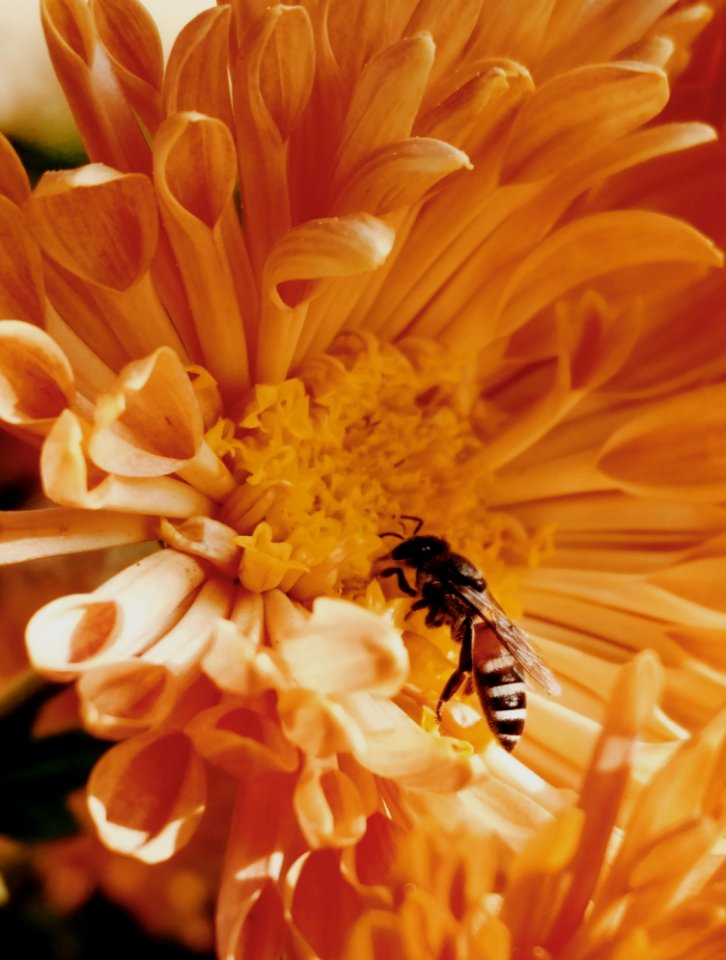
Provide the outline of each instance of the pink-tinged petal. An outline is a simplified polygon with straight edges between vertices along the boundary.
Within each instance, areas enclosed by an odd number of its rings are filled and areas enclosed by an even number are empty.
[[[61,412],[75,401],[75,387],[72,369],[65,355],[54,340],[38,327],[20,321],[7,320],[0,322],[0,419],[9,424],[22,427],[43,436]]]
[[[399,691],[408,673],[408,656],[400,634],[387,620],[352,603],[330,598],[319,598],[314,601],[312,616],[291,630],[285,609],[286,601],[276,595],[267,602],[267,625],[274,646],[280,653],[297,683],[301,686],[320,693],[341,696],[353,691],[364,690],[384,696],[391,696]]]
[[[226,703],[205,711],[192,719],[186,729],[198,752],[210,762],[241,780],[252,781],[256,778],[274,772],[292,772],[299,766],[298,750],[282,735],[278,722],[259,712],[239,705]]]
[[[188,484],[170,477],[149,478],[106,476],[89,476],[89,465],[85,456],[84,424],[70,411],[66,410],[58,417],[46,438],[41,454],[41,473],[45,494],[58,505],[95,510],[103,509],[170,517],[186,517],[212,512],[212,500]]]
[[[27,627],[26,640],[31,661],[41,672],[59,679],[70,679],[99,664],[123,659],[141,651],[170,628],[179,617],[180,609],[204,579],[205,571],[192,557],[164,549],[147,557],[113,577],[92,593],[64,596],[42,607],[33,617]]]
[[[154,732],[117,745],[107,752],[95,766],[88,783],[88,809],[102,842],[111,849],[147,863],[157,863],[168,859],[190,840],[205,809],[206,795],[206,779],[203,761],[197,756],[189,739],[181,732],[161,733]]]
[[[362,733],[341,704],[315,692],[297,687],[278,692],[278,712],[283,729],[288,739],[310,756],[327,757],[337,753],[352,753],[355,747],[362,747]]]
[[[238,960],[242,957],[268,957],[267,949],[276,950],[270,960],[283,955],[280,951],[278,918],[271,919],[267,910],[262,910],[262,917],[273,921],[270,925],[263,923],[254,926],[253,906],[264,897],[267,885],[277,885],[286,866],[286,857],[295,857],[303,844],[292,814],[292,794],[296,777],[279,773],[265,775],[253,783],[241,785],[229,833],[229,839],[217,906],[217,949],[220,960]],[[261,952],[240,951],[248,946],[256,946]]]
[[[158,535],[157,522],[150,517],[62,508],[51,508],[29,511],[9,511],[0,513],[0,564],[21,562],[42,557],[70,554],[154,540]]]
[[[366,813],[363,800],[353,781],[335,766],[309,762],[298,778],[293,800],[296,815],[301,829],[308,843],[314,848],[328,846],[340,847],[355,844],[366,831]]]
[[[345,696],[344,707],[363,732],[363,744],[354,754],[359,763],[373,773],[396,781],[402,785],[444,792],[459,790],[484,774],[484,767],[480,757],[473,755],[470,745],[454,739],[427,733],[395,704],[363,693]]]

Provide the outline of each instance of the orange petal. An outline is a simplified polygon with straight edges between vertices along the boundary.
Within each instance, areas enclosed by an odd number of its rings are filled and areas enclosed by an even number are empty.
[[[315,763],[309,763],[298,778],[293,801],[299,824],[307,841],[313,848],[325,846],[347,846],[355,843],[365,834],[367,819],[362,799],[354,783],[343,773],[334,767],[327,768]]]
[[[204,711],[192,719],[186,728],[198,752],[210,762],[238,779],[252,781],[259,776],[275,772],[291,772],[297,769],[299,762],[298,750],[283,736],[278,722],[256,711],[236,704],[227,703]]]
[[[98,550],[110,547],[152,541],[158,534],[156,521],[144,516],[62,508],[50,508],[27,511],[12,511],[0,513],[0,563],[15,563],[38,558]]]
[[[172,48],[165,72],[163,93],[167,116],[192,109],[221,120],[232,130],[232,120],[228,73],[229,53],[230,7],[226,5],[203,11],[186,25],[178,35]]]
[[[373,57],[365,66],[359,76],[351,98],[342,134],[333,182],[340,188],[354,167],[367,154],[388,142],[399,140],[409,136],[424,93],[435,58],[435,46],[430,35],[426,33],[420,33],[397,41]]]
[[[170,118],[160,127],[154,145],[154,175],[162,216],[182,272],[205,365],[217,382],[221,393],[229,398],[239,395],[249,383],[249,375],[244,325],[222,227],[225,215],[232,214],[236,179],[236,150],[229,130],[223,122],[197,113],[183,113]],[[196,158],[205,155],[206,161],[200,168]]]
[[[662,498],[712,502],[726,499],[726,389],[721,384],[693,390],[657,404],[616,431],[600,451],[597,466],[602,475],[613,481],[621,488],[638,494]],[[693,463],[698,463],[698,470],[694,472]]]
[[[39,670],[61,679],[70,679],[101,662],[118,661],[141,651],[170,628],[179,616],[181,606],[204,579],[205,572],[194,559],[171,550],[163,550],[150,555],[113,577],[92,593],[65,596],[45,605],[34,615],[27,627],[26,640],[31,660]]]
[[[0,192],[15,204],[22,205],[30,194],[30,186],[27,173],[17,153],[8,139],[0,133]]]
[[[463,168],[472,168],[465,153],[440,140],[418,137],[385,145],[367,156],[353,171],[343,186],[340,197],[331,203],[331,207],[338,215],[360,211],[380,216],[403,206],[411,205],[421,200],[441,180],[453,172]]]
[[[336,960],[344,955],[347,936],[363,910],[363,901],[355,889],[344,877],[339,865],[339,854],[332,850],[318,850],[310,853],[303,862],[296,881],[290,909],[293,922],[312,949],[315,956],[327,960]],[[324,897],[320,895],[321,890],[327,893]]]
[[[0,322],[0,419],[10,424],[23,427],[42,436],[48,431],[60,413],[75,401],[75,388],[72,369],[66,357],[55,341],[39,328],[20,321],[6,320]]]
[[[29,231],[25,215],[14,203],[5,197],[0,197],[0,315],[4,318],[24,320],[40,326],[44,325],[45,311],[45,294],[42,261],[38,247]]]
[[[538,311],[578,285],[618,269],[656,262],[675,262],[720,266],[723,258],[711,241],[685,222],[654,212],[639,210],[623,210],[581,217],[551,234],[524,259],[509,279],[499,298],[497,334],[503,335],[516,329]],[[628,237],[628,245],[622,243],[623,235]],[[569,265],[562,270],[563,262]]]
[[[97,399],[93,426],[88,445],[89,455],[95,464],[108,472],[129,477],[161,476],[177,471],[194,457],[202,442],[202,420],[189,379],[178,357],[171,349],[162,347],[149,357],[127,365],[119,375],[117,390]]]
[[[92,160],[110,164],[124,170],[146,170],[151,166],[149,149],[121,89],[105,52],[99,43],[91,19],[90,9],[83,0],[41,0],[42,23],[51,59],[62,86],[87,151]]]
[[[154,732],[117,745],[104,755],[91,773],[88,784],[88,809],[102,842],[111,849],[147,863],[157,863],[168,859],[190,840],[204,811],[206,799],[206,779],[203,762],[196,754],[189,739],[180,732]]]
[[[107,476],[95,485],[90,481],[84,451],[84,432],[82,424],[74,414],[67,409],[57,419],[46,439],[41,455],[41,473],[45,494],[58,505],[91,509],[107,509],[170,517],[185,517],[209,513],[213,503],[188,484],[168,477],[148,478],[126,478]]]
[[[217,905],[217,949],[219,957],[228,960],[245,956],[272,960],[284,954],[280,949],[277,937],[278,928],[276,920],[271,928],[264,922],[252,925],[254,904],[263,898],[267,886],[276,884],[286,866],[286,855],[299,845],[299,832],[292,816],[292,794],[295,778],[284,774],[267,774],[252,784],[241,784],[229,834],[228,850]],[[254,946],[253,952],[239,953],[240,944]],[[263,918],[271,919],[263,911]]]
[[[549,176],[642,125],[659,113],[667,102],[669,93],[667,79],[661,70],[637,62],[585,66],[553,78],[539,88],[518,114],[509,136],[509,147],[502,170],[502,182],[533,180]]]
[[[320,693],[341,696],[352,691],[364,690],[388,697],[399,691],[406,678],[408,670],[408,656],[399,632],[383,618],[347,601],[321,597],[314,601],[312,614],[295,632],[285,633],[279,614],[268,611],[267,624],[273,643],[299,685]]]
[[[129,105],[141,118],[152,134],[162,120],[161,86],[164,69],[164,64],[161,40],[153,18],[139,0],[92,0],[91,9],[96,29]]]

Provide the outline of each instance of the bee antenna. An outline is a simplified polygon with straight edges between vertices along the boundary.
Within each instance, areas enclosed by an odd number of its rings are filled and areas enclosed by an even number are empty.
[[[414,521],[416,525],[414,530],[412,536],[416,536],[419,532],[424,523],[423,519],[417,516],[413,515],[407,515],[401,514],[399,519],[405,520],[409,520]]]
[[[382,538],[385,537],[394,537],[402,541],[407,538],[396,532],[384,532],[378,535]]]

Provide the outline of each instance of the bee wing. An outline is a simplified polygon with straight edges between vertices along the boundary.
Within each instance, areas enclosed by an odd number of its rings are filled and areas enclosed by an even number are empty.
[[[531,645],[526,634],[513,623],[502,608],[486,589],[477,590],[465,585],[457,585],[456,592],[474,608],[521,668],[540,686],[550,695],[559,695],[561,688],[555,677]]]

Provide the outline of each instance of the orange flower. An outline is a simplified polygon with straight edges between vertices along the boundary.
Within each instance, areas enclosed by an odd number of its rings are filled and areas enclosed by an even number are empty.
[[[200,14],[181,32],[165,69],[154,24],[137,0],[43,0],[48,48],[92,162],[77,170],[45,174],[32,191],[7,144],[0,156],[0,416],[15,432],[41,445],[40,471],[48,508],[4,516],[0,555],[6,562],[144,543],[148,554],[91,592],[68,595],[38,610],[27,628],[27,645],[35,669],[56,680],[76,680],[85,727],[118,743],[102,757],[89,781],[89,811],[104,844],[150,865],[164,861],[191,841],[208,812],[209,770],[224,771],[238,786],[218,904],[219,955],[340,957],[354,923],[392,901],[384,851],[397,848],[401,831],[436,830],[446,822],[494,853],[520,847],[538,826],[535,851],[566,833],[569,845],[557,864],[591,879],[616,816],[596,777],[627,769],[631,738],[645,737],[623,811],[646,796],[654,773],[716,711],[724,697],[720,577],[724,539],[724,374],[718,322],[693,338],[689,302],[722,304],[721,253],[703,231],[626,191],[641,166],[713,141],[713,127],[697,122],[654,123],[712,10],[704,3],[544,4],[309,2],[288,6],[238,0]],[[523,622],[563,683],[561,700],[531,695],[529,723],[516,759],[499,748],[475,703],[451,700],[438,727],[433,708],[455,660],[448,629],[430,629],[375,577],[390,532],[414,514],[480,567],[507,612]],[[645,649],[657,650],[667,672],[662,710],[642,710],[623,736],[608,733],[621,670],[655,670]],[[569,802],[584,782],[581,810],[607,810],[590,867]]]

